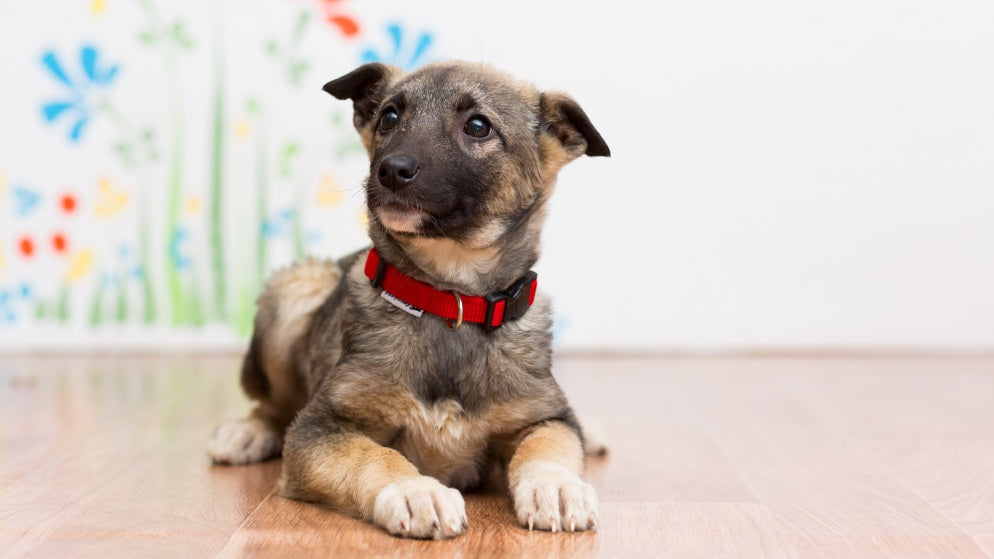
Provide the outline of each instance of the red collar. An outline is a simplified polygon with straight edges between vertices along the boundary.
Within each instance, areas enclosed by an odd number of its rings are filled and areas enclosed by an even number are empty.
[[[455,291],[441,291],[423,282],[408,277],[380,257],[375,248],[369,250],[364,270],[374,287],[383,287],[383,297],[412,315],[419,316],[424,311],[444,318],[454,330],[464,322],[480,323],[486,330],[491,331],[510,321],[520,319],[534,302],[537,286],[537,273],[530,271],[504,291],[495,292],[482,296],[463,295]]]

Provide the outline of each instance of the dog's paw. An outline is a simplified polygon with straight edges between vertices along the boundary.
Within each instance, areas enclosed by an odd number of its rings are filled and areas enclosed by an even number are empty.
[[[254,418],[245,418],[224,423],[217,428],[207,443],[207,453],[215,463],[237,465],[263,461],[279,454],[282,449],[282,439],[279,434],[263,422]]]
[[[389,484],[379,492],[374,505],[374,522],[393,535],[404,537],[441,539],[454,537],[463,533],[467,529],[468,524],[463,497],[458,490],[446,487],[433,478],[426,475]]]
[[[580,531],[595,528],[599,514],[598,501],[593,487],[563,466],[557,464],[539,463],[530,466],[528,470],[522,473],[516,486],[512,488],[512,496],[518,523],[529,528],[555,532],[560,531]]]

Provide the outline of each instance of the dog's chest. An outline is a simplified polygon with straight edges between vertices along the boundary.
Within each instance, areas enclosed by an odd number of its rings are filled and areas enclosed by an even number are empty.
[[[485,451],[489,434],[489,421],[484,417],[469,417],[459,403],[451,399],[445,399],[432,404],[419,403],[410,408],[402,429],[393,446],[411,460],[423,474],[431,475],[444,483],[459,487],[471,486],[478,481],[481,459]]]

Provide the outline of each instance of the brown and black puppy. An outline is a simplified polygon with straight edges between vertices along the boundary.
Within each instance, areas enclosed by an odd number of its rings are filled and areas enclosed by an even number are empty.
[[[495,465],[504,469],[519,523],[532,529],[572,531],[593,528],[599,510],[593,487],[581,480],[584,446],[578,421],[551,373],[550,304],[541,291],[523,316],[492,330],[470,323],[457,328],[437,315],[415,316],[386,301],[364,272],[366,251],[332,262],[307,261],[275,273],[260,298],[253,338],[243,366],[242,387],[258,404],[248,418],[220,425],[209,443],[209,453],[216,462],[238,464],[259,461],[284,453],[281,493],[287,497],[320,503],[371,521],[398,536],[445,539],[463,533],[468,523],[460,490],[476,486]],[[560,167],[581,155],[609,156],[609,148],[576,102],[562,93],[546,93],[482,64],[448,62],[432,64],[408,74],[380,63],[367,64],[323,87],[335,97],[354,101],[354,123],[372,160],[366,190],[372,243],[383,260],[408,277],[467,297],[506,290],[537,262],[546,206]]]

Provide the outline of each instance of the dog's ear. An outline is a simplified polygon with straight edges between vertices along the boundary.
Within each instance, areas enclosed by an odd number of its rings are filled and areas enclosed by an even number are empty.
[[[323,90],[341,100],[349,99],[353,100],[354,114],[353,122],[356,128],[365,139],[364,131],[370,125],[376,110],[382,100],[387,87],[394,78],[402,73],[401,69],[375,62],[366,64],[336,79],[329,81],[323,86]]]
[[[560,143],[571,160],[584,154],[590,156],[610,156],[610,149],[606,143],[577,102],[567,95],[559,92],[545,92],[540,95],[541,126],[544,132],[550,135]]]

